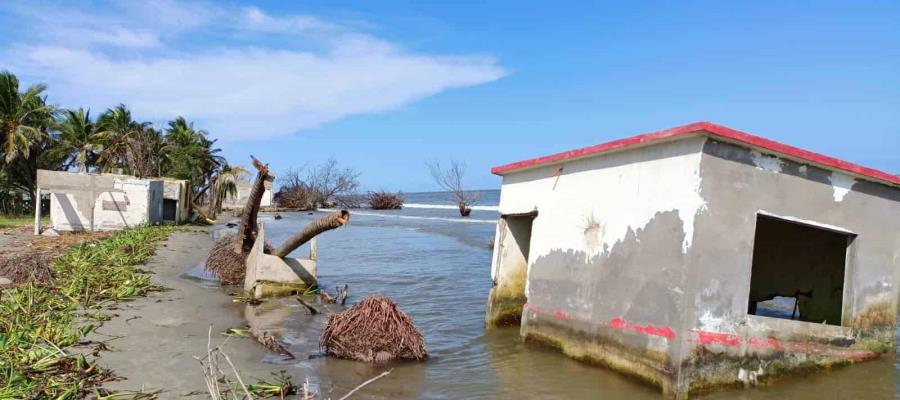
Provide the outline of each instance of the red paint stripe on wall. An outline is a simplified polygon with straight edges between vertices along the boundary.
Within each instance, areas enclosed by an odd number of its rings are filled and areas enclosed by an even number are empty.
[[[630,330],[637,333],[649,336],[653,336],[664,337],[668,339],[672,339],[676,336],[674,331],[668,326],[655,327],[654,325],[650,324],[644,325],[634,324],[626,321],[619,317],[611,319],[608,325],[614,329],[623,330]]]

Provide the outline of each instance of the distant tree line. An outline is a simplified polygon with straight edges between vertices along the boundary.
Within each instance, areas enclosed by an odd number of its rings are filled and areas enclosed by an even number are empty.
[[[359,172],[352,168],[340,167],[334,158],[330,158],[324,162],[311,168],[300,167],[290,169],[279,178],[280,189],[275,195],[275,201],[280,207],[303,210],[308,210],[320,207],[329,208],[333,207],[352,208],[359,208],[366,205],[375,209],[398,209],[402,207],[403,201],[402,193],[393,193],[384,191],[372,192],[365,194],[360,193]]]
[[[169,177],[188,181],[193,193],[192,202],[207,202],[215,212],[226,195],[236,193],[236,181],[247,173],[243,168],[230,166],[215,147],[216,139],[210,139],[208,132],[194,128],[193,123],[180,116],[170,121],[163,129],[158,129],[148,122],[136,120],[125,104],[108,109],[95,118],[87,108],[64,109],[48,104],[46,98],[47,86],[41,83],[22,88],[16,75],[4,70],[0,75],[0,154],[0,213],[28,213],[34,202],[37,169],[68,171],[118,173],[142,177]]]

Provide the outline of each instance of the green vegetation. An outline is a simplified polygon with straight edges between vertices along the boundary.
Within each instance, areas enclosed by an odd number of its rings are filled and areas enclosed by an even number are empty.
[[[29,215],[0,215],[0,229],[5,228],[27,226],[32,226],[34,223],[34,217]],[[49,217],[44,216],[41,220],[42,224],[49,224]]]
[[[66,399],[79,398],[92,394],[100,398],[110,395],[97,387],[111,376],[111,372],[102,368],[71,347],[79,342],[109,315],[97,310],[114,303],[133,299],[164,288],[151,283],[149,274],[141,272],[136,266],[146,261],[152,253],[156,242],[165,238],[172,231],[172,227],[143,227],[120,232],[99,242],[76,247],[54,260],[51,266],[54,283],[45,285],[29,283],[13,288],[0,290],[0,399],[44,398]]]
[[[193,124],[182,117],[170,121],[165,129],[157,129],[151,123],[135,120],[130,110],[123,104],[110,108],[94,119],[90,111],[82,108],[66,110],[57,108],[46,102],[47,85],[39,84],[22,89],[16,75],[3,70],[0,74],[0,177],[0,213],[19,215],[30,213],[33,209],[37,170],[74,170],[84,172],[115,172],[142,177],[170,177],[188,180],[194,195],[193,201],[208,200],[211,207],[210,213],[214,216],[225,193],[234,192],[234,180],[244,173],[244,169],[229,166],[206,131],[195,129]]]

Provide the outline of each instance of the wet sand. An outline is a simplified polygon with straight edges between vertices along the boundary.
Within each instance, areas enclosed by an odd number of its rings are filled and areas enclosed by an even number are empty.
[[[213,243],[206,231],[175,232],[157,247],[157,251],[143,268],[154,274],[154,281],[170,289],[132,302],[119,303],[112,312],[119,315],[107,322],[87,339],[107,342],[112,351],[101,352],[99,362],[102,367],[112,369],[114,373],[128,379],[108,383],[105,387],[118,390],[162,390],[159,399],[191,397],[202,398],[208,397],[199,362],[194,357],[206,354],[210,324],[213,332],[212,341],[214,346],[227,339],[219,333],[234,327],[244,327],[246,323],[240,311],[244,305],[234,303],[222,289],[179,277],[187,270],[203,261]],[[265,350],[252,339],[231,337],[225,349],[245,380],[270,377],[270,373],[280,370],[279,366],[260,362],[266,355]]]

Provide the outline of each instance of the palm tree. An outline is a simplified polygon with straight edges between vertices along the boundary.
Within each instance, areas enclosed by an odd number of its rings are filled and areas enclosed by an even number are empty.
[[[102,152],[103,147],[100,141],[96,126],[91,120],[89,111],[80,108],[76,110],[68,110],[64,111],[62,119],[56,127],[60,134],[59,139],[63,150],[73,154],[72,161],[80,172],[88,172],[93,163],[95,162],[99,152]]]
[[[147,123],[140,123],[134,120],[130,111],[125,104],[120,104],[114,108],[109,109],[98,118],[98,135],[104,146],[104,150],[98,162],[101,172],[107,172],[114,168],[126,168],[128,160],[129,142],[131,138],[150,125]]]
[[[220,212],[224,201],[230,194],[233,198],[237,196],[237,182],[250,175],[250,172],[245,168],[241,166],[230,166],[227,162],[223,162],[222,166],[216,171],[214,176],[210,180],[211,192],[209,210],[208,214],[213,218]]]
[[[23,156],[27,157],[33,143],[41,139],[47,133],[40,129],[43,117],[52,114],[52,107],[48,106],[40,96],[46,90],[46,86],[42,84],[32,85],[25,92],[19,93],[19,81],[17,77],[8,71],[2,71],[0,75],[0,140],[2,140],[5,161],[8,164],[18,157]]]
[[[193,124],[187,121],[181,116],[167,123],[169,126],[166,131],[166,152],[168,165],[167,176],[189,180],[194,189],[195,201],[199,200],[210,187],[213,176],[217,169],[225,163],[224,158],[218,154],[221,150],[213,147],[216,141],[208,139],[206,131],[194,129]]]

